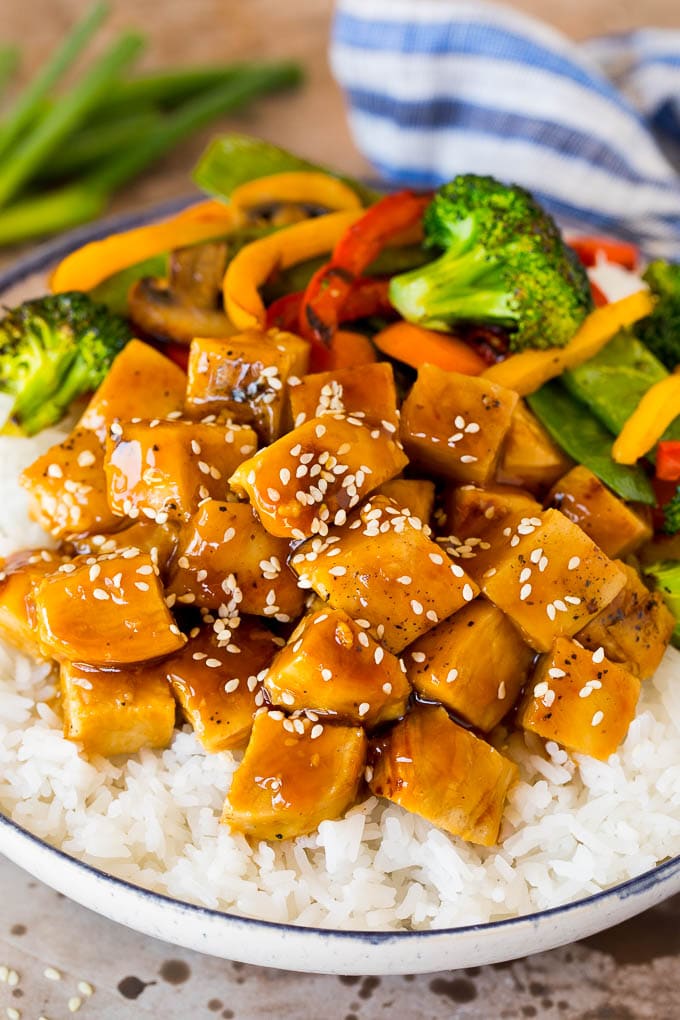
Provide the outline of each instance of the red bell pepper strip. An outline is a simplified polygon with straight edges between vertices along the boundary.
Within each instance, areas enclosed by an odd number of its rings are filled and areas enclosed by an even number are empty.
[[[656,458],[656,477],[661,481],[680,483],[680,441],[674,440],[664,440],[658,443]]]
[[[391,316],[397,315],[389,300],[389,280],[366,277],[357,279],[353,283],[342,308],[340,318],[343,322],[356,320],[374,315]],[[267,326],[295,332],[299,329],[300,312],[305,292],[301,291],[282,296],[267,308]]]
[[[632,271],[637,268],[639,260],[639,248],[634,244],[603,237],[591,236],[569,238],[567,244],[573,249],[584,266],[589,267],[596,265],[598,252],[602,254],[610,261]]]
[[[304,337],[329,345],[342,315],[344,306],[355,282],[386,245],[395,237],[420,221],[425,209],[431,200],[431,196],[418,196],[407,190],[385,197],[367,210],[365,214],[350,226],[337,243],[330,260],[315,273],[307,286],[300,311],[299,330]]]

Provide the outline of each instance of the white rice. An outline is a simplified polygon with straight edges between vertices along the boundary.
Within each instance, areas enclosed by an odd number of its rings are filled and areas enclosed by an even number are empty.
[[[254,847],[219,824],[220,812],[238,757],[227,753],[208,756],[188,730],[177,733],[171,747],[112,761],[81,756],[78,746],[63,739],[60,720],[48,703],[55,692],[55,674],[0,644],[0,809],[22,826],[53,845],[116,876],[190,902],[257,918],[347,929],[425,929],[498,920],[573,901],[638,875],[680,851],[680,654],[670,648],[654,680],[645,683],[637,715],[623,746],[606,764],[565,752],[532,736],[512,735],[507,752],[521,765],[521,779],[511,792],[498,848],[484,849],[462,843],[396,806],[370,797],[340,820],[323,822],[314,835],[273,845],[262,842]],[[17,471],[57,438],[54,433],[32,440],[0,440],[0,551],[44,542],[44,534],[26,522],[24,502],[16,484]]]

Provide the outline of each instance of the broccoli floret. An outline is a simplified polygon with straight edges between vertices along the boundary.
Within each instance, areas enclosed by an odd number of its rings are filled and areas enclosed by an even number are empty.
[[[60,420],[74,399],[97,388],[105,376],[115,356],[132,336],[127,323],[81,292],[69,292],[27,301],[8,311],[0,323],[0,390],[14,397],[8,423],[27,435],[32,435]]]
[[[636,324],[635,331],[638,337],[671,372],[680,364],[680,263],[671,263],[661,260],[650,263],[643,276],[657,300],[657,304],[652,314]]]
[[[676,622],[671,641],[676,647],[680,647],[680,561],[674,561],[668,560],[643,567],[644,573],[655,580],[657,589],[664,600],[668,608],[675,618]]]
[[[668,534],[675,534],[680,531],[680,486],[678,486],[675,494],[668,503],[663,506],[664,524],[664,531]]]
[[[392,278],[389,298],[404,318],[432,328],[449,330],[461,323],[481,323],[502,326],[510,332],[510,350],[563,346],[570,340],[593,305],[587,275],[573,251],[565,244],[555,223],[526,190],[516,186],[506,186],[490,177],[463,175],[439,189],[424,216],[426,246],[445,250],[442,256],[426,265]]]

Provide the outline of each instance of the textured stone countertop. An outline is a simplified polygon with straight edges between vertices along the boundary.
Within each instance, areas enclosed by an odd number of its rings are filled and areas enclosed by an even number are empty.
[[[565,1020],[671,1020],[680,1019],[680,896],[614,929],[577,944],[513,963],[417,977],[343,978],[301,975],[228,963],[165,945],[109,922],[68,901],[0,857],[0,965],[16,972],[17,984],[0,983],[0,1018],[14,1007],[24,1020],[66,1020],[72,996],[84,1000],[78,1016],[100,1020],[234,1018],[361,1020],[382,1017],[415,1020],[522,1020],[534,1017]],[[249,55],[298,56],[308,66],[309,86],[299,94],[262,101],[251,114],[224,120],[219,128],[239,127],[358,174],[368,169],[351,143],[343,117],[342,100],[325,65],[330,0],[164,0],[113,0],[112,28],[128,23],[147,28],[151,39],[147,64],[156,67],[168,62],[196,63]],[[644,5],[627,0],[549,0],[520,0],[514,6],[542,15],[575,37],[649,24],[680,28],[677,0],[648,0]],[[23,43],[28,72],[85,5],[85,0],[54,0],[49,5],[29,0],[1,0],[0,36]],[[187,174],[213,128],[191,142],[117,197],[112,211],[137,209],[188,192]],[[43,974],[47,967],[57,968],[62,980],[50,981]],[[89,999],[76,986],[84,980],[95,990]],[[13,257],[4,252],[0,265]]]

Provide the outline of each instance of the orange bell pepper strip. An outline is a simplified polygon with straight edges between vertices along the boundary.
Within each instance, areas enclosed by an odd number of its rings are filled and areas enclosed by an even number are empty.
[[[544,383],[596,355],[619,330],[651,314],[654,307],[654,300],[648,290],[641,290],[620,300],[596,309],[588,315],[572,339],[565,347],[539,350],[528,350],[513,355],[489,368],[483,373],[485,378],[515,391],[522,397],[540,388]]]
[[[449,334],[444,334],[404,321],[399,321],[387,327],[373,337],[373,343],[381,352],[389,357],[416,368],[426,363],[432,364],[446,371],[452,371],[469,375],[479,375],[487,368],[486,362],[465,342]]]
[[[669,426],[680,415],[680,372],[676,372],[657,382],[643,395],[634,412],[628,419],[612,447],[612,457],[619,464],[633,464],[651,450]]]
[[[333,211],[343,211],[361,208],[361,201],[350,186],[324,172],[301,171],[273,174],[244,183],[235,189],[230,196],[230,207],[244,216],[252,209],[277,203],[306,204],[317,206]]]
[[[287,268],[302,261],[313,258],[330,251],[351,224],[361,217],[362,209],[332,213],[297,223],[245,245],[229,263],[223,282],[224,307],[236,330],[266,329],[267,313],[258,290],[274,270]]]
[[[431,196],[419,196],[405,190],[382,198],[352,224],[337,242],[330,260],[316,272],[308,284],[300,314],[300,333],[305,337],[328,345],[341,318],[342,309],[354,283],[388,243],[421,221],[425,209],[431,200]]]
[[[389,280],[367,277],[355,280],[342,310],[342,321],[345,322],[363,318],[373,315],[396,315],[395,311],[389,300]],[[267,326],[291,332],[297,332],[298,328],[300,308],[305,294],[301,291],[285,295],[273,302],[267,309]]]
[[[327,363],[328,370],[355,367],[361,365],[373,363],[378,360],[375,350],[370,340],[362,334],[353,331],[337,330],[331,342]]]
[[[158,254],[226,234],[238,225],[237,214],[229,207],[218,201],[210,200],[195,204],[166,220],[115,234],[87,244],[66,256],[52,272],[50,282],[52,293],[58,293],[73,290],[88,291],[119,271]]]

